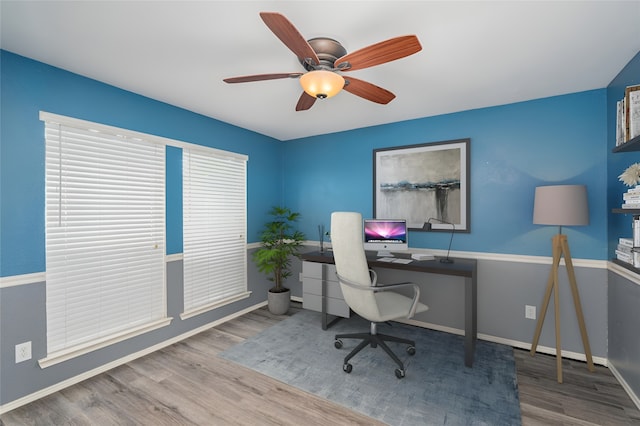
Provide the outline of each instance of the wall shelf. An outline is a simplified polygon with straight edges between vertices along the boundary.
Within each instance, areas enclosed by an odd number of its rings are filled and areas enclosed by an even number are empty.
[[[614,153],[621,152],[627,152],[640,151],[640,136],[637,136],[622,144],[613,148],[612,152]]]
[[[612,151],[613,153],[628,152],[640,151],[640,136],[637,136],[621,145],[615,147]],[[610,211],[615,214],[630,214],[634,216],[634,221],[640,214],[640,208],[636,209],[622,208],[614,208]],[[640,268],[636,268],[632,264],[613,258],[612,262],[630,271],[640,275]]]
[[[619,208],[618,208],[614,208],[613,210],[612,208],[612,213],[621,214],[627,214],[640,215],[640,209]]]
[[[635,273],[640,275],[640,269],[635,267],[631,264],[620,260],[615,258],[611,260],[613,261],[612,262],[616,264]]]

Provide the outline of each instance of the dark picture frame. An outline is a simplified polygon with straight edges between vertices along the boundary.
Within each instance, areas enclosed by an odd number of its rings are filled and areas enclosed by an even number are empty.
[[[422,232],[424,223],[431,219],[431,230],[451,232],[453,223],[456,232],[470,233],[470,138],[378,149],[373,150],[373,209],[375,218],[406,219],[409,229]]]

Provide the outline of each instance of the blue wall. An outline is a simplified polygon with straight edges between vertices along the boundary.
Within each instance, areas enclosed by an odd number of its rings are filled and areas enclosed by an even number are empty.
[[[248,242],[256,241],[259,228],[269,207],[279,201],[302,213],[302,226],[309,239],[317,239],[316,225],[323,223],[328,228],[330,212],[336,210],[357,210],[368,216],[372,216],[372,149],[471,137],[471,234],[456,234],[453,250],[548,256],[551,236],[558,230],[532,224],[533,191],[538,184],[587,184],[590,203],[590,226],[563,229],[569,236],[574,258],[609,259],[607,243],[607,207],[599,201],[607,199],[607,185],[612,186],[612,179],[607,180],[607,93],[604,89],[408,121],[294,140],[285,143],[156,101],[3,51],[2,56],[2,107],[0,166],[0,181],[2,196],[0,223],[0,277],[44,271],[44,155],[43,126],[37,116],[41,110],[249,155],[248,172]],[[167,148],[167,253],[182,252],[181,181],[181,149]],[[440,233],[411,232],[411,246],[427,248],[446,248],[447,236]],[[278,170],[281,164],[286,165],[282,176]]]
[[[588,187],[590,226],[562,228],[569,237],[573,258],[607,259],[606,208],[607,145],[606,89],[591,91],[390,124],[306,138],[287,142],[284,155],[285,171],[284,203],[302,213],[304,232],[315,237],[318,223],[329,226],[331,212],[337,210],[356,210],[367,216],[373,215],[373,149],[465,138],[470,138],[471,184],[471,233],[455,235],[452,250],[544,256],[550,256],[550,239],[558,230],[554,227],[534,225],[531,219],[535,186],[554,184],[584,184]],[[411,231],[410,242],[411,247],[447,249],[448,234]]]
[[[532,224],[533,195],[535,186],[563,183],[587,185],[590,204],[590,226],[566,228],[574,258],[610,259],[606,243],[620,234],[607,231],[607,221],[617,222],[608,212],[611,205],[617,205],[623,190],[616,177],[631,162],[640,161],[640,154],[609,154],[613,146],[610,124],[612,96],[618,97],[619,86],[598,90],[294,140],[285,143],[3,51],[0,55],[1,72],[0,163],[0,278],[44,271],[44,130],[38,116],[40,110],[231,151],[248,155],[248,242],[258,241],[258,231],[272,205],[280,202],[302,213],[302,226],[309,239],[316,240],[317,224],[329,225],[330,213],[335,210],[357,210],[369,217],[372,213],[373,149],[464,138],[471,138],[471,233],[455,236],[452,250],[550,257],[550,240],[558,229]],[[181,261],[168,264],[168,312],[177,319],[168,327],[46,369],[40,369],[34,361],[46,355],[45,282],[0,288],[0,362],[3,372],[0,387],[0,405],[81,374],[266,300],[265,279],[250,267],[249,276],[252,298],[188,320],[177,320],[181,307]],[[502,322],[519,329],[513,334],[493,332],[496,336],[526,341],[532,330],[510,319],[523,317],[518,307],[531,303],[529,293],[538,291],[524,279],[496,277],[485,282],[479,301],[499,299],[490,291],[506,296],[518,310]],[[181,173],[181,149],[169,147],[167,153],[167,254],[182,252]],[[592,280],[580,280],[586,309],[598,310],[596,318],[604,312],[602,290],[604,283],[596,272]],[[448,234],[411,232],[410,240],[413,247],[445,249],[448,243]],[[14,345],[32,339],[34,359],[29,363],[14,364]],[[624,71],[618,85],[625,85],[640,75],[640,59],[638,55]],[[608,309],[637,330],[637,311],[624,312],[615,304]],[[524,266],[508,277],[526,275],[531,268]],[[493,318],[495,310],[491,304],[479,314],[488,316]],[[501,263],[492,261],[490,271],[506,269]],[[500,312],[512,312],[501,303]],[[514,262],[504,262],[507,268],[514,267]]]
[[[0,276],[10,276],[45,271],[44,190],[44,125],[39,119],[39,110],[58,114],[248,155],[248,242],[258,241],[259,226],[267,219],[266,213],[273,203],[281,199],[281,175],[279,171],[282,158],[282,143],[274,139],[89,79],[4,51],[0,51],[1,71],[0,186]],[[182,210],[181,149],[167,147],[167,254],[182,253]]]

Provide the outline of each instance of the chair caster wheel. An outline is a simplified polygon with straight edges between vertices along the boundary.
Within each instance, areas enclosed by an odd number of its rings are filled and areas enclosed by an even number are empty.
[[[405,371],[400,369],[396,369],[395,372],[396,377],[399,379],[401,379],[405,377]]]
[[[343,344],[341,340],[339,339],[338,339],[334,341],[334,344],[335,348],[340,349],[342,348]]]
[[[415,355],[416,351],[416,350],[414,346],[409,346],[407,349],[407,353],[412,356]]]
[[[345,363],[347,364],[343,364],[343,371],[347,373],[351,373],[352,371],[352,365],[349,363]],[[397,369],[396,371],[398,371]]]

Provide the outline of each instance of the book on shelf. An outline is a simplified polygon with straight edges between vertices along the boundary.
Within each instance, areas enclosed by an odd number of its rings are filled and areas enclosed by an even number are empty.
[[[616,101],[616,115],[617,119],[616,124],[616,146],[621,146],[624,142],[624,135],[622,119],[621,118],[623,114],[624,108],[623,104],[623,100]]]
[[[620,102],[620,115],[618,115],[618,126],[620,129],[620,145],[624,144],[627,140],[627,107],[624,98]]]
[[[634,247],[633,244],[633,240],[632,238],[628,238],[620,237],[619,240],[619,246],[624,246],[630,248],[630,249]]]
[[[626,103],[624,98],[618,102],[621,105],[617,109],[617,117],[616,126],[619,131],[617,143],[619,145],[623,145],[627,140],[626,112]]]
[[[625,204],[640,204],[640,199],[631,197],[632,198],[627,198],[623,197],[623,200]]]
[[[616,253],[616,259],[620,261],[630,265],[636,268],[640,268],[640,258],[638,258],[637,253],[634,253],[634,256],[630,257]]]
[[[634,85],[625,87],[624,97],[620,100],[616,102],[616,146],[619,146],[640,135],[640,85]]]
[[[633,250],[630,252],[620,250],[616,250],[615,253],[617,259],[623,261],[632,265],[635,267],[640,267],[640,253]]]
[[[636,86],[639,88],[629,93],[628,107],[629,113],[628,118],[629,134],[628,136],[630,140],[637,136],[640,136],[640,86]]]
[[[633,257],[630,253],[626,253],[622,251],[616,249],[615,253],[618,260],[623,261],[627,263],[633,264]]]
[[[623,252],[631,254],[631,251],[634,249],[633,246],[629,246],[625,244],[622,244],[618,243],[617,251],[618,250],[623,251]]]
[[[625,246],[627,245],[618,244],[616,250],[630,255],[632,254],[633,247]]]
[[[623,196],[623,201],[622,208],[640,208],[640,193],[624,193]]]
[[[623,200],[632,201],[640,201],[640,193],[636,192],[632,193],[624,193],[623,196]]]

